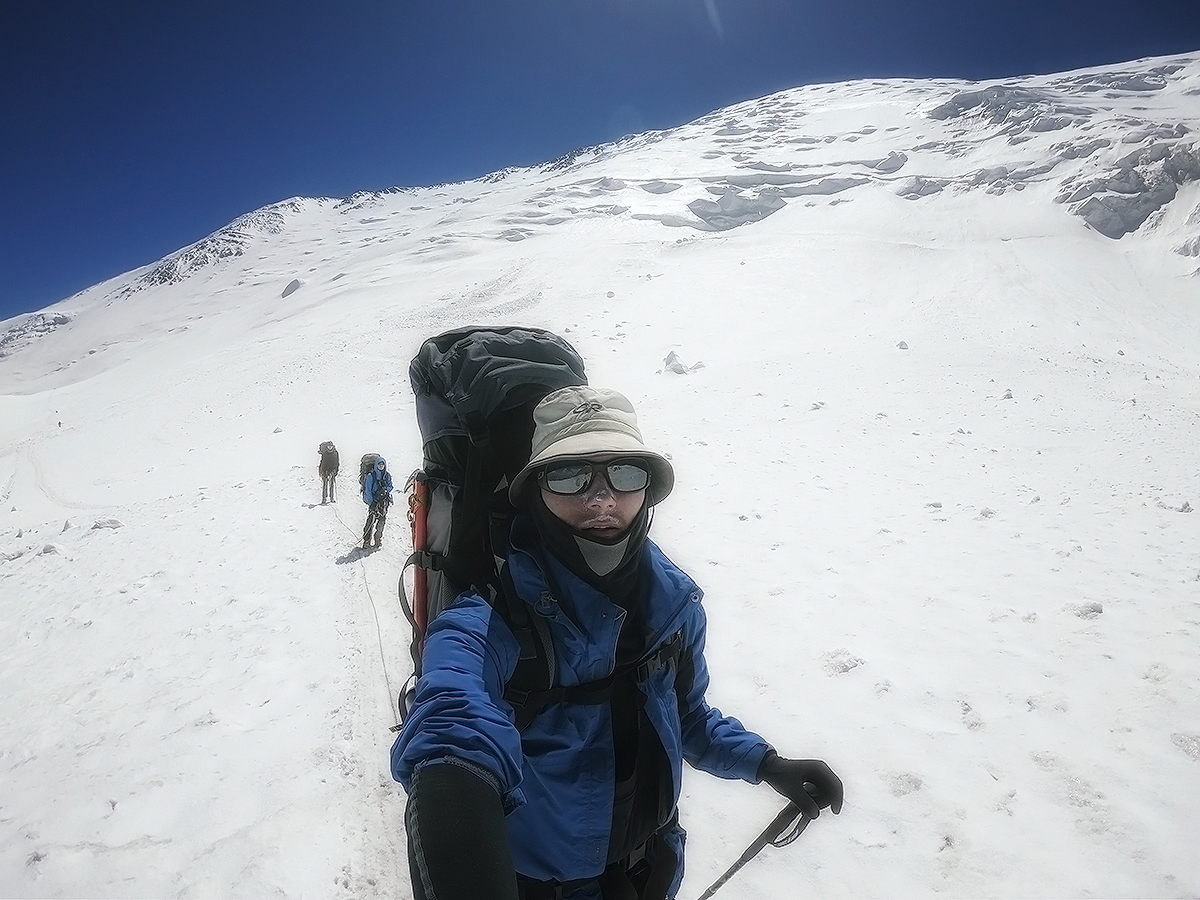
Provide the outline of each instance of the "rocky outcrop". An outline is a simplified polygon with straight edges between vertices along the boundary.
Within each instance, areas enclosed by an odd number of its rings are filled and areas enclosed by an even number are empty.
[[[36,313],[21,323],[11,327],[0,336],[0,359],[15,351],[69,323],[72,317],[65,313]]]

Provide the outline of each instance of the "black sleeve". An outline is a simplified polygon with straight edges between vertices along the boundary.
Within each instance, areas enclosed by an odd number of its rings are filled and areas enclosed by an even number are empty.
[[[462,766],[451,763],[424,765],[414,777],[406,811],[410,875],[416,900],[518,900],[516,880],[500,796],[487,781]]]

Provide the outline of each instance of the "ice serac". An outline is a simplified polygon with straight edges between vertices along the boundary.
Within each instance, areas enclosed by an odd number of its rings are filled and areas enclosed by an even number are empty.
[[[1173,143],[1157,143],[1133,153],[1119,161],[1114,171],[1089,180],[1069,190],[1061,199],[1072,205],[1074,211],[1099,233],[1115,239],[1137,230],[1150,216],[1170,203],[1184,184],[1200,180],[1200,146],[1180,140]]]

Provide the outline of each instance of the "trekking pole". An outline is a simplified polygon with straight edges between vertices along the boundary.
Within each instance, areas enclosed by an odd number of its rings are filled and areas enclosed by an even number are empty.
[[[768,845],[781,847],[791,843],[802,833],[811,819],[803,814],[795,803],[789,802],[762,833],[749,846],[739,859],[715,882],[706,890],[699,900],[708,900],[745,865],[763,849]],[[790,826],[792,831],[783,835]]]

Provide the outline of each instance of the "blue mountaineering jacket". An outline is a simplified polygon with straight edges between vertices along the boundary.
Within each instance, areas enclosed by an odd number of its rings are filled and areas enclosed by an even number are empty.
[[[385,469],[381,479],[377,469],[372,468],[367,474],[364,480],[363,500],[369,506],[373,503],[376,491],[379,490],[385,493],[390,493],[393,489],[393,483],[390,471]]]
[[[616,777],[611,714],[608,704],[559,703],[542,710],[522,733],[517,731],[512,707],[501,698],[518,661],[519,643],[498,613],[479,594],[465,593],[431,622],[424,644],[423,673],[418,682],[413,708],[391,751],[392,776],[408,790],[418,767],[452,758],[493,784],[502,799],[515,867],[520,874],[538,880],[571,881],[599,876],[607,866]],[[676,663],[659,667],[637,686],[646,695],[645,712],[668,758],[673,801],[659,824],[668,822],[679,797],[683,762],[716,776],[754,781],[769,744],[704,701],[710,678],[704,658],[706,622],[698,586],[647,539],[641,565],[652,585],[643,612],[648,635],[647,657],[679,631],[683,639]],[[513,583],[533,617],[541,617],[548,626],[556,657],[556,685],[569,686],[598,681],[613,672],[624,611],[544,551],[532,520],[522,515],[514,522],[509,562]],[[682,881],[684,830],[677,826],[664,835],[679,860],[671,897]],[[548,565],[564,596],[552,597],[544,570]],[[693,677],[680,679],[686,695],[677,699],[674,688],[679,671],[690,671]]]

